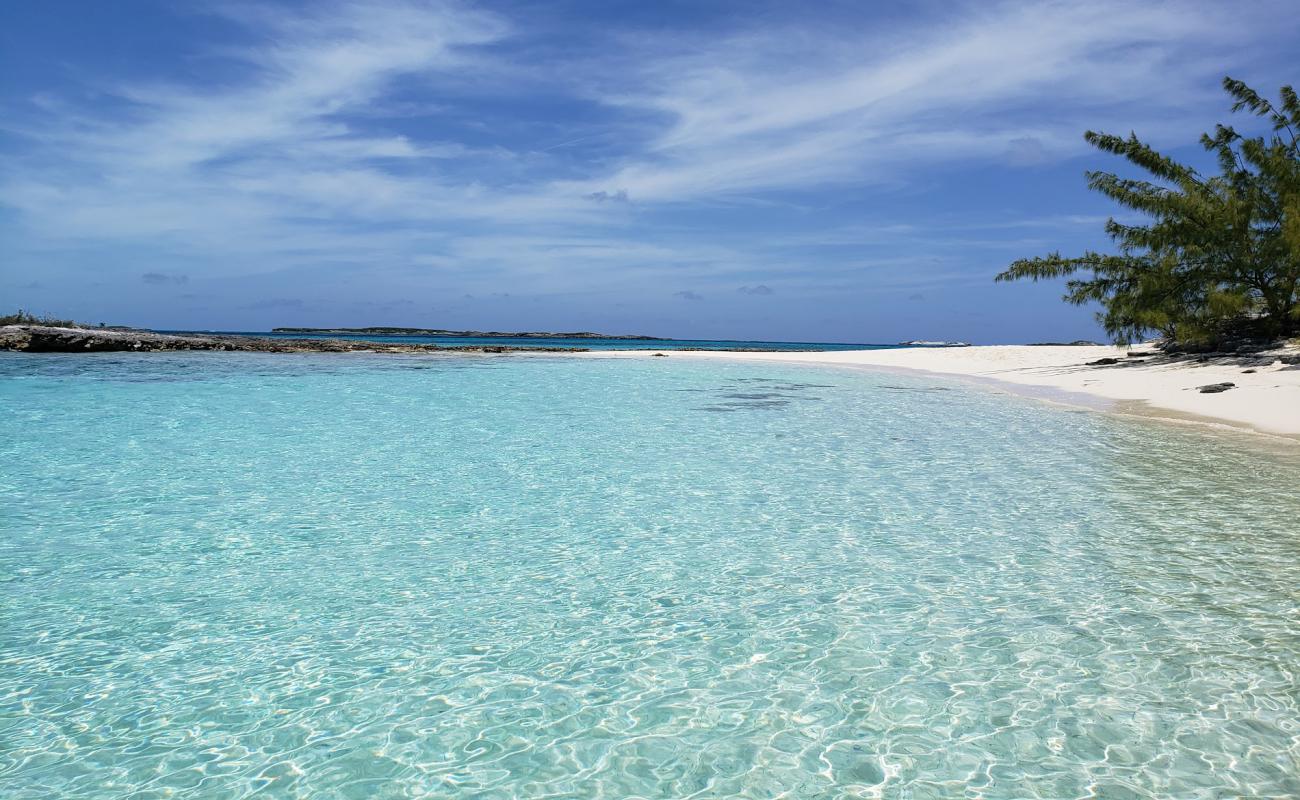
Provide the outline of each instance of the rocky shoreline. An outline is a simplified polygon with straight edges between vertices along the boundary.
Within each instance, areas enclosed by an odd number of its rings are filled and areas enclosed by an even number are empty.
[[[402,354],[417,354],[435,352],[498,353],[519,352],[585,352],[588,348],[505,345],[459,345],[413,344],[333,339],[290,339],[221,334],[162,334],[147,331],[60,327],[24,324],[0,327],[0,350],[41,353],[191,351],[264,352],[272,353],[353,352],[376,352]]]

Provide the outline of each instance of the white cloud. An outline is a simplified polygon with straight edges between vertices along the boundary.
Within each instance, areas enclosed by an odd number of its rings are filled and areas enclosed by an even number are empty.
[[[250,77],[230,87],[221,83],[108,87],[128,104],[96,118],[91,115],[42,117],[24,130],[37,145],[6,171],[4,202],[25,212],[27,221],[49,235],[131,238],[147,235],[193,234],[199,241],[233,227],[245,235],[295,219],[401,218],[467,214],[465,199],[475,188],[441,181],[436,162],[457,159],[499,159],[509,154],[455,142],[415,142],[405,135],[374,135],[350,126],[349,111],[365,108],[385,95],[392,80],[403,75],[455,74],[476,64],[473,48],[503,39],[510,27],[494,15],[449,5],[353,2],[333,7],[330,13],[306,18],[241,6],[239,21],[254,26],[263,44],[222,52],[248,69]],[[382,161],[399,161],[412,166],[390,169]]]
[[[1225,52],[1253,32],[1236,11],[1215,5],[1096,3],[1003,4],[975,13],[956,14],[942,26],[929,19],[905,30],[840,32],[812,40],[769,33],[739,35],[685,56],[669,56],[645,66],[641,88],[611,94],[609,102],[665,112],[674,119],[645,152],[631,155],[616,173],[581,184],[586,191],[621,190],[635,201],[682,201],[728,193],[811,187],[897,176],[900,164],[1002,158],[1010,141],[1033,138],[1044,156],[1081,149],[1080,132],[1087,127],[1110,124],[1137,125],[1159,134],[1186,120],[1190,100],[1215,96],[1221,63],[1207,56]]]
[[[106,153],[163,165],[196,165],[215,158],[236,157],[252,147],[265,157],[305,145],[319,148],[340,145],[354,149],[354,155],[400,149],[400,137],[373,139],[352,131],[342,118],[350,109],[364,107],[384,92],[387,82],[403,74],[456,71],[474,65],[470,49],[502,39],[509,27],[496,16],[448,5],[352,2],[329,7],[329,12],[311,16],[251,12],[239,22],[255,23],[266,44],[224,52],[250,67],[256,77],[246,85],[222,91],[188,86],[122,87],[121,94],[137,105],[143,123],[107,132],[100,142]]]
[[[208,53],[226,67],[199,81],[99,85],[104,103],[41,92],[29,108],[0,124],[26,142],[0,166],[0,202],[15,210],[28,249],[98,242],[148,250],[195,263],[184,270],[195,279],[292,272],[351,261],[373,270],[438,272],[456,278],[460,290],[485,293],[506,281],[539,291],[655,286],[667,276],[688,273],[701,291],[719,297],[745,282],[787,288],[781,277],[801,269],[766,249],[771,236],[659,228],[652,215],[662,207],[765,201],[774,193],[811,192],[841,185],[904,180],[916,163],[1005,162],[1009,146],[1031,141],[1035,160],[1077,152],[1086,126],[1186,133],[1187,118],[1217,100],[1218,54],[1260,31],[1251,14],[1210,4],[1010,4],[943,11],[951,17],[884,29],[823,28],[615,34],[580,55],[536,58],[528,30],[475,5],[370,0],[323,6],[301,13],[243,5],[222,8],[251,34],[245,46]],[[925,227],[844,231],[786,236],[784,247],[926,237]],[[529,92],[544,90],[559,104],[585,104],[582,124],[531,109]],[[510,147],[487,135],[496,123],[545,129],[550,139],[516,137]],[[475,118],[482,98],[495,101],[494,118]],[[858,262],[842,262],[827,273],[864,269]],[[517,110],[507,102],[522,84]]]

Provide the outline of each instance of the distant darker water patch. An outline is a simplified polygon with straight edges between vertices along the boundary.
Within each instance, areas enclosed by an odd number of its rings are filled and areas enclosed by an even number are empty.
[[[358,371],[405,372],[417,370],[437,373],[464,370],[502,369],[503,365],[494,360],[458,353],[440,353],[412,355],[361,353],[261,353],[205,351],[170,351],[166,352],[56,353],[0,353],[0,379],[59,380],[73,378],[103,383],[132,384],[164,384],[218,382],[250,378],[271,378],[294,379],[340,375]]]
[[[725,393],[719,396],[728,399],[751,400],[761,400],[785,397],[787,396],[776,392],[764,392],[762,393]]]
[[[726,412],[785,407],[791,404],[791,400],[759,400],[728,403],[721,403],[699,407],[694,410],[713,412]]]
[[[914,387],[902,386],[882,385],[880,388],[890,391],[911,392],[925,393],[932,392],[942,392],[952,390],[948,387]]]
[[[461,336],[384,334],[380,333],[324,333],[245,331],[158,331],[165,333],[218,333],[255,336],[267,338],[328,339],[416,344],[433,344],[450,347],[460,346],[501,345],[555,348],[578,347],[594,351],[641,350],[671,351],[676,350],[752,350],[786,352],[814,352],[873,349],[899,349],[901,345],[890,344],[762,341],[755,340],[635,339],[613,339],[560,337]]]
[[[712,390],[696,389],[683,389],[679,391],[714,392],[718,401],[693,410],[718,413],[785,408],[798,401],[821,401],[821,397],[804,394],[808,389],[835,389],[835,385],[791,382],[773,378],[758,377],[730,378],[725,385]]]

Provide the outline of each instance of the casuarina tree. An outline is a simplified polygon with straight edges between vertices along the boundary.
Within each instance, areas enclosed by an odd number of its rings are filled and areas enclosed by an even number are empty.
[[[1099,321],[1117,342],[1131,342],[1154,332],[1179,343],[1214,344],[1230,337],[1272,338],[1300,333],[1300,100],[1292,87],[1283,86],[1277,106],[1237,79],[1224,78],[1223,86],[1234,100],[1232,111],[1247,111],[1269,121],[1271,134],[1248,137],[1223,124],[1201,138],[1202,145],[1217,157],[1218,174],[1208,176],[1161,153],[1131,134],[1128,138],[1089,131],[1084,138],[1100,150],[1121,156],[1151,176],[1137,180],[1102,171],[1087,172],[1088,185],[1142,217],[1136,225],[1109,219],[1105,230],[1117,246],[1118,254],[1088,252],[1073,258],[1058,253],[1015,261],[997,280],[1068,278],[1064,300],[1074,304],[1100,303]]]

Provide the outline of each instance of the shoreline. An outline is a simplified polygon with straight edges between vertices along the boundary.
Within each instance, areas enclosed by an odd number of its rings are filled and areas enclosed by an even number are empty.
[[[612,358],[646,358],[664,355],[692,359],[724,359],[905,372],[958,379],[1049,402],[1128,416],[1258,433],[1300,444],[1300,343],[1268,351],[1201,355],[1165,354],[1145,344],[1129,347],[1102,345],[1002,345],[950,347],[916,347],[818,351],[672,348],[656,349],[599,349],[488,344],[460,345],[400,343],[357,340],[272,338],[230,334],[180,335],[151,332],[17,325],[0,328],[0,349],[31,353],[155,352],[204,351],[288,353],[497,354],[561,355]],[[1198,389],[1217,384],[1228,385],[1219,391],[1202,392]]]
[[[447,353],[573,353],[590,351],[592,347],[574,345],[501,343],[489,341],[474,343],[438,342],[405,342],[358,338],[347,339],[319,337],[301,338],[234,332],[165,332],[127,328],[85,328],[23,323],[0,327],[0,351],[36,353],[152,352],[209,351],[283,353],[389,353],[408,354]],[[645,337],[619,337],[588,334],[549,334],[527,333],[514,338],[540,342],[562,340],[572,342],[645,341],[662,342],[673,351],[710,350],[714,348],[674,346],[691,340],[652,339]],[[731,352],[774,352],[777,348],[738,346],[716,349]],[[485,334],[482,339],[513,338],[504,334]],[[446,338],[474,338],[458,335]]]
[[[476,353],[484,354],[550,352],[573,353],[586,352],[588,348],[499,344],[446,344],[388,342],[353,339],[263,337],[234,334],[167,334],[150,331],[60,327],[24,324],[0,327],[0,350],[29,353],[160,352],[206,351],[229,352],[302,353],[389,353],[397,354]]]
[[[1196,424],[1266,435],[1300,445],[1300,362],[1300,352],[1300,346],[1260,353],[1233,355],[1217,354],[1202,362],[1195,356],[1164,356],[1148,346],[1066,346],[996,345],[955,348],[921,348],[784,353],[665,351],[671,357],[702,359],[714,358],[841,367],[926,374],[969,381],[1045,401],[1122,415],[1187,424]],[[584,357],[651,357],[655,351],[608,351],[579,354]],[[1220,383],[1233,383],[1233,388],[1215,393],[1200,393],[1198,387]],[[1094,364],[1101,359],[1116,359],[1116,363]]]

